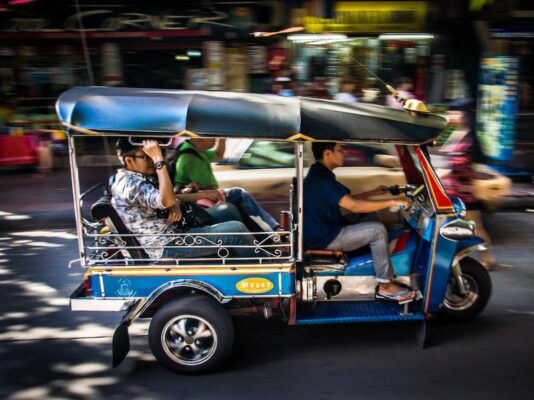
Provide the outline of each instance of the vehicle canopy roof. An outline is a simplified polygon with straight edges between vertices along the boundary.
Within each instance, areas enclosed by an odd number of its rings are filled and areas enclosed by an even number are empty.
[[[275,95],[225,92],[191,91],[134,88],[90,87],[77,87],[66,91],[59,98],[56,105],[58,115],[69,134],[111,134],[115,135],[172,137],[177,135],[263,139],[274,140],[366,141],[405,144],[422,144],[436,139],[448,124],[445,118],[427,113],[419,113],[362,103],[349,103],[301,97],[284,97]]]

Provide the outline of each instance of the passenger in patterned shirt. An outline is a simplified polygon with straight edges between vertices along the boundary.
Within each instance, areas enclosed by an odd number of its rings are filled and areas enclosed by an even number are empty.
[[[178,222],[182,217],[180,201],[176,199],[173,188],[164,160],[161,149],[157,141],[148,139],[142,141],[142,146],[135,146],[130,143],[128,138],[120,138],[117,143],[117,153],[124,168],[118,170],[111,187],[112,203],[121,218],[132,233],[136,234],[139,241],[151,258],[177,258],[198,257],[210,255],[217,253],[218,248],[198,248],[216,243],[222,247],[233,251],[237,257],[254,257],[253,245],[254,239],[241,221],[229,221],[216,224],[188,229],[186,233],[197,234],[210,234],[196,239],[194,247],[184,243],[183,247],[171,248],[167,247],[172,240],[176,246],[175,240],[180,236],[164,236],[175,233],[182,233],[183,229]],[[158,187],[154,186],[146,177],[157,175]],[[168,217],[165,219],[158,216],[158,211],[168,210]],[[238,233],[234,235],[223,235],[227,233]],[[252,247],[232,247],[246,245]],[[211,235],[218,232],[222,235]]]

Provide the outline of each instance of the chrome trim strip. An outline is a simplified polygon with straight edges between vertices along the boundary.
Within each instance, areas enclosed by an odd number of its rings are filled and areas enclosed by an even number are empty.
[[[162,285],[156,289],[148,296],[135,302],[131,307],[127,314],[122,319],[121,324],[125,323],[129,325],[136,319],[140,317],[159,296],[168,290],[181,287],[199,290],[210,295],[223,304],[229,302],[231,298],[225,298],[222,293],[212,286],[203,282],[189,279],[180,279],[182,280],[170,281]]]
[[[70,305],[71,311],[91,311],[114,312],[119,312],[126,311],[137,299],[95,299],[87,298],[85,299],[70,299]]]
[[[102,295],[102,297],[105,297],[105,288],[104,284],[103,275],[104,274],[100,273],[99,276],[100,287]]]
[[[132,303],[140,299],[136,298],[117,298],[111,299],[109,298],[105,299],[90,297],[83,295],[84,287],[82,283],[71,295],[69,299],[71,311],[97,311],[114,312],[125,311],[130,307]]]

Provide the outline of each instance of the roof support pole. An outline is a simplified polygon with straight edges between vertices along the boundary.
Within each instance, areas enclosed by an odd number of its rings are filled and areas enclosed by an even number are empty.
[[[82,219],[81,212],[80,194],[79,177],[76,158],[75,141],[74,143],[75,136],[69,136],[68,139],[69,157],[71,177],[73,196],[77,235],[78,237],[78,243],[80,258],[80,265],[85,268],[85,250]]]
[[[303,227],[303,191],[304,169],[304,142],[297,142],[295,147],[296,157],[297,194],[297,212],[298,220],[297,253],[297,261],[303,261]]]

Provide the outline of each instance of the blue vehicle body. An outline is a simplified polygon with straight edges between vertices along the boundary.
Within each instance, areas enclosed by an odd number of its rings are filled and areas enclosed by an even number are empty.
[[[231,93],[214,93],[105,88],[78,88],[65,93],[58,101],[58,113],[69,134],[73,188],[81,264],[85,269],[84,281],[71,297],[71,310],[116,311],[126,312],[114,338],[114,365],[120,363],[129,349],[127,328],[135,319],[153,316],[160,325],[150,337],[157,347],[169,341],[167,318],[172,322],[173,315],[162,315],[174,307],[195,307],[182,299],[213,299],[213,305],[205,307],[203,316],[188,316],[184,320],[197,318],[194,328],[171,346],[196,346],[194,332],[210,329],[209,310],[217,308],[226,315],[261,312],[269,319],[274,313],[291,324],[312,324],[409,320],[424,321],[444,307],[462,316],[464,304],[454,310],[454,298],[464,299],[476,285],[470,284],[477,273],[465,280],[460,267],[461,258],[484,241],[474,235],[474,226],[463,219],[464,207],[460,200],[448,198],[431,164],[424,145],[438,136],[447,123],[440,117],[369,105],[350,105],[329,101]],[[80,136],[130,136],[130,140],[146,134],[169,139],[175,136],[236,137],[283,140],[295,143],[296,175],[289,206],[290,223],[285,233],[288,242],[282,242],[279,233],[270,231],[268,240],[257,240],[253,246],[257,257],[245,260],[232,258],[231,251],[216,243],[211,246],[219,257],[202,259],[150,259],[117,215],[105,194],[95,205],[92,222],[82,218],[82,196],[76,165],[76,138]],[[411,208],[400,212],[402,224],[390,230],[390,252],[394,273],[399,281],[418,292],[412,301],[402,305],[375,299],[375,281],[372,257],[370,251],[350,255],[328,254],[326,261],[319,261],[303,250],[303,142],[315,140],[344,141],[378,140],[395,144],[408,182],[403,192],[413,200]],[[177,362],[175,367],[171,357],[160,348],[155,355],[178,371],[197,370],[197,361]],[[184,246],[194,245],[196,239],[194,234],[175,234]],[[473,313],[481,312],[489,295],[488,291],[481,304]],[[353,130],[354,125],[368,128]],[[182,329],[177,322],[174,331]],[[132,116],[131,109],[140,111]]]

